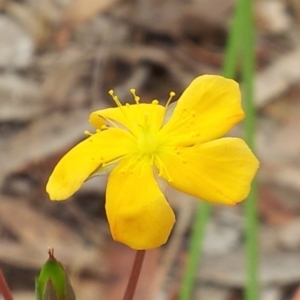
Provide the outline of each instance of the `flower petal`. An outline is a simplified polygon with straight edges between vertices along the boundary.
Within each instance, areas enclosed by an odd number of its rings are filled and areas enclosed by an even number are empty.
[[[138,134],[142,127],[146,127],[151,126],[155,132],[160,128],[164,118],[165,111],[165,107],[162,106],[154,103],[147,104],[145,103],[129,105],[129,104],[119,107],[111,108],[95,111],[91,114],[89,120],[92,125],[96,128],[100,129],[104,124],[103,120],[107,120],[111,126],[113,124],[117,127],[124,127],[134,134]]]
[[[175,217],[173,212],[155,180],[152,167],[149,160],[136,161],[132,164],[131,158],[124,158],[116,168],[111,172],[109,176],[106,197],[106,211],[112,235],[114,239],[138,250],[155,248],[165,243],[168,238],[175,221]]]
[[[117,159],[131,152],[134,146],[130,134],[126,131],[116,128],[112,128],[97,133],[88,138],[77,145],[66,154],[59,162],[56,166],[47,183],[46,190],[49,195],[51,200],[63,200],[69,197],[78,190],[86,179],[88,179],[91,174],[104,163],[108,163]]]
[[[236,138],[225,138],[202,144],[197,144],[191,147],[181,148],[174,149],[174,156],[166,155],[161,157],[161,159],[166,171],[162,170],[162,177],[168,180],[170,185],[179,190],[207,201],[222,204],[233,205],[241,201],[246,198],[250,190],[250,184],[259,166],[259,162],[243,140]]]
[[[204,75],[196,78],[187,88],[179,99],[172,116],[168,123],[161,129],[161,134],[174,140],[177,145],[192,145],[198,142],[206,142],[221,137],[230,130],[233,126],[244,118],[244,113],[241,107],[241,97],[238,85],[235,81],[220,76],[212,75]]]

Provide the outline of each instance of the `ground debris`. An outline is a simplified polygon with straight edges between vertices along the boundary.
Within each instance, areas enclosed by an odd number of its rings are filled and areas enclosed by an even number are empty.
[[[0,3],[0,263],[15,294],[15,299],[33,299],[34,276],[47,257],[47,246],[54,246],[58,257],[67,267],[79,299],[120,299],[123,292],[130,268],[133,252],[111,241],[104,208],[106,179],[93,178],[68,202],[51,203],[45,191],[45,184],[55,164],[66,151],[86,137],[84,130],[94,130],[87,121],[91,111],[112,105],[108,90],[113,89],[122,103],[133,101],[128,89],[134,88],[145,103],[157,98],[163,105],[173,90],[177,98],[193,78],[201,74],[221,74],[226,41],[233,11],[237,1],[207,0],[176,1],[140,0],[73,1],[59,0],[23,1],[11,0]],[[257,68],[255,82],[255,104],[258,112],[256,146],[261,162],[259,178],[259,203],[261,256],[260,281],[262,288],[261,300],[290,300],[300,281],[299,231],[300,209],[300,141],[299,137],[300,125],[300,47],[299,40],[300,8],[298,0],[258,0],[255,7]],[[242,205],[233,208],[213,207],[211,220],[208,225],[203,257],[197,280],[195,299],[241,300],[245,281],[244,254],[243,248],[245,223]],[[187,255],[187,245],[191,230],[191,223],[199,200],[170,190],[168,196],[177,216],[177,223],[169,243],[164,248],[150,251],[146,263],[148,270],[142,276],[137,298],[146,296],[150,299],[175,299],[180,288],[180,282]],[[31,281],[24,280],[32,275]]]

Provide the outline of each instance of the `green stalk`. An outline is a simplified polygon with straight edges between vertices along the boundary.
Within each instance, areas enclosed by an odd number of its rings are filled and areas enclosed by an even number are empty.
[[[239,0],[236,5],[232,23],[229,34],[225,51],[225,56],[223,70],[223,75],[228,78],[234,78],[235,76],[237,63],[239,62],[241,47],[241,37],[243,33],[243,0]]]
[[[223,75],[228,78],[235,77],[236,67],[240,57],[243,57],[242,65],[243,69],[245,109],[247,117],[245,121],[245,137],[249,146],[253,149],[255,132],[254,128],[255,120],[255,115],[253,101],[253,95],[254,59],[254,37],[252,15],[252,0],[238,0],[233,19],[228,39],[225,56]],[[184,275],[179,300],[188,300],[192,299],[192,293],[195,281],[197,271],[200,261],[206,225],[210,215],[211,208],[210,203],[202,202],[195,217],[194,226],[192,233],[188,256],[186,269]],[[247,222],[246,235],[247,276],[246,296],[246,300],[258,299],[257,269],[258,269],[257,229],[258,225],[257,220],[256,185],[254,181],[253,186],[245,205]]]
[[[184,275],[179,297],[180,300],[188,300],[192,299],[191,295],[192,295],[194,285],[197,271],[199,263],[202,250],[205,232],[206,225],[210,215],[211,205],[206,202],[201,202],[197,211],[192,232],[186,268]]]
[[[244,107],[246,115],[244,123],[244,129],[245,139],[250,148],[255,152],[254,145],[255,132],[256,116],[254,104],[254,90],[253,86],[255,70],[255,48],[254,33],[253,10],[253,0],[242,0],[243,4],[243,33],[242,37],[243,49],[242,73],[244,98]],[[257,184],[255,179],[252,184],[252,189],[245,203],[246,229],[246,266],[247,278],[245,294],[245,300],[259,299],[258,264],[259,251],[258,246],[258,220],[257,197]]]

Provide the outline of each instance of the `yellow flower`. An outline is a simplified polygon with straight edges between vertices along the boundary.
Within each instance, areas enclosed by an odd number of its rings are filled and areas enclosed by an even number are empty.
[[[175,221],[175,216],[163,193],[163,181],[183,192],[210,202],[233,205],[243,200],[248,195],[251,182],[259,166],[259,162],[242,139],[236,138],[220,138],[245,117],[241,107],[240,92],[237,82],[219,76],[206,75],[196,78],[184,92],[178,101],[168,105],[174,93],[170,93],[170,98],[165,108],[155,99],[150,104],[140,103],[133,89],[131,92],[134,96],[135,104],[122,105],[111,90],[110,93],[118,107],[95,111],[90,116],[90,123],[96,128],[96,132],[68,152],[58,163],[49,179],[46,189],[52,200],[62,200],[68,198],[80,188],[84,181],[93,176],[109,173],[106,194],[106,211],[112,235],[115,240],[126,244],[135,249],[150,249],[164,244],[167,240]]]

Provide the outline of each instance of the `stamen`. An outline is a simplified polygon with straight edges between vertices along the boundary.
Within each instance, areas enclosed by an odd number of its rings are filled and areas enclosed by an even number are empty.
[[[168,182],[172,182],[173,180],[167,168],[164,164],[159,155],[156,155],[155,158],[155,164],[158,170],[158,176],[161,177],[162,177],[163,173],[167,176],[165,177],[164,177]],[[187,162],[186,160],[181,157],[180,158],[180,153],[179,149],[175,149],[175,153],[172,151],[167,151],[168,156],[169,155],[172,155],[181,161],[182,161],[183,164],[186,164]]]
[[[190,110],[186,108],[182,108],[183,110],[182,116],[179,121],[175,123],[173,127],[173,138],[177,136],[176,132],[179,131],[178,137],[179,136],[182,134],[181,131],[182,127],[185,126],[183,127],[193,126],[195,122],[196,113],[194,111],[190,111]],[[193,132],[194,135],[198,135],[200,133],[196,132]]]
[[[113,90],[109,90],[108,93],[112,98],[114,102],[115,102],[118,107],[122,107],[122,105],[117,96],[115,95]]]
[[[101,166],[102,167],[106,167],[111,165],[114,164],[118,163],[122,158],[123,160],[123,157],[120,157],[110,161],[106,161],[105,163],[105,158],[103,157],[101,157],[101,162],[103,162]]]
[[[149,113],[144,112],[146,113],[144,113],[145,124],[144,125],[146,128],[150,125],[149,120]],[[142,128],[144,127],[140,124],[138,125]]]
[[[171,91],[169,95],[169,99],[168,99],[165,107],[166,109],[169,105],[173,97],[176,95],[174,91]]]
[[[116,95],[115,95],[113,90],[109,90],[108,93],[112,98],[113,100],[117,105],[120,109],[122,113],[129,123],[132,125],[131,128],[126,128],[125,125],[121,124],[118,122],[114,120],[110,120],[106,119],[105,120],[108,126],[106,127],[118,127],[124,129],[125,129],[131,133],[132,135],[136,135],[136,132],[134,132],[135,123],[131,116],[130,110],[129,112],[130,104],[126,103],[125,105],[122,104]],[[134,88],[133,90],[132,88],[131,92],[134,96],[136,102],[138,102],[140,97],[136,96]]]
[[[146,158],[144,155],[143,159],[141,169],[140,177],[139,177],[141,180],[144,176],[145,166],[147,165]]]
[[[155,165],[154,164],[154,161],[155,157],[152,153],[151,158],[151,166]]]
[[[139,104],[140,100],[140,97],[136,95],[136,90],[134,89],[130,89],[130,93],[133,95],[134,101],[137,103],[135,104]]]
[[[180,151],[179,149],[175,149],[175,153],[172,151],[168,151],[169,155],[173,155],[174,157],[178,159],[184,164],[188,163],[187,162],[187,161],[180,157]]]
[[[158,176],[161,177],[162,177],[164,171],[166,174],[167,180],[168,182],[172,182],[173,181],[167,169],[158,155],[156,155],[156,157],[157,165],[156,163],[158,170]]]
[[[140,157],[132,156],[126,165],[126,166],[123,167],[121,171],[123,173],[127,173],[128,171],[129,170],[130,170],[133,165],[134,168],[135,163],[140,160]]]
[[[154,99],[151,103],[155,105],[158,105],[159,103],[160,102],[156,99]]]
[[[84,134],[88,136],[92,136],[93,135],[90,131],[86,130],[85,132],[84,130]]]
[[[155,160],[156,158],[156,165],[158,169],[159,173],[157,174],[161,177],[163,173],[164,172],[165,172],[167,179],[168,182],[172,182],[173,180],[162,160],[160,159],[159,155],[156,155]],[[187,162],[187,161],[183,159],[180,155],[180,151],[178,148],[174,148],[175,151],[170,150],[166,150],[166,154],[169,156],[173,156],[179,160],[184,164],[188,163]]]

